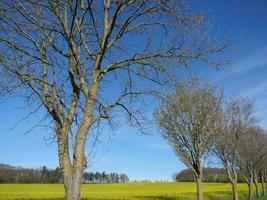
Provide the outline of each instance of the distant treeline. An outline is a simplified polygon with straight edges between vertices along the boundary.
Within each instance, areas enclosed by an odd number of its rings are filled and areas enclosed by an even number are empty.
[[[59,168],[53,169],[48,169],[48,168],[44,166],[43,168],[37,169],[30,169],[19,167],[9,166],[11,165],[0,164],[0,183],[63,183],[63,175]],[[110,183],[129,182],[129,178],[126,174],[122,174],[114,173],[106,174],[105,172],[99,173],[101,172],[84,172],[83,181],[83,183]]]
[[[59,183],[63,182],[63,177],[61,172],[59,168],[53,169],[48,169],[44,166],[43,168],[39,169],[26,169],[26,168],[10,166],[11,165],[0,164],[0,183]]]
[[[118,182],[124,183],[129,182],[129,179],[127,175],[126,174],[122,174],[114,173],[107,174],[104,172],[100,173],[98,172],[92,173],[94,172],[86,172],[84,173],[83,182],[88,183],[120,183]]]
[[[203,168],[203,182],[228,182],[228,179],[226,174],[225,169],[219,168]],[[186,169],[174,175],[174,181],[179,182],[193,182],[195,181],[195,177],[191,169]],[[241,174],[238,177],[238,182],[245,182],[245,180]]]

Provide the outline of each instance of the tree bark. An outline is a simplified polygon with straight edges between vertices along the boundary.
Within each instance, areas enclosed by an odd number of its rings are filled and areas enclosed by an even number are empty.
[[[255,172],[254,171],[253,178],[253,182],[255,186],[256,190],[256,196],[258,197],[262,196],[260,194],[259,187],[258,178],[258,174]]]
[[[264,179],[264,175],[262,173],[261,175],[261,179],[260,177],[261,181],[262,191],[262,195],[266,195],[266,187]]]
[[[80,189],[83,173],[84,168],[82,165],[81,167],[77,166],[72,166],[68,167],[64,166],[62,170],[63,172],[64,182],[65,196],[65,200],[79,200],[80,198]]]
[[[237,181],[237,174],[235,168],[232,168],[230,173],[230,169],[226,166],[225,167],[228,179],[230,181],[232,188],[232,196],[233,200],[238,200],[238,196]]]
[[[202,181],[202,177],[198,177],[197,180],[197,200],[202,200],[203,198],[203,190]]]
[[[64,185],[65,193],[65,198],[66,200],[70,198],[69,197],[71,196],[71,191],[72,179],[72,175],[70,171],[69,173],[63,172]]]
[[[72,167],[69,155],[69,145],[67,129],[59,128],[57,124],[56,126],[57,126],[56,130],[58,147],[59,164],[60,168],[63,173],[65,194],[65,199],[69,199],[68,198],[71,194],[72,176]]]
[[[69,173],[63,173],[64,181],[65,196],[65,200],[79,200],[80,198],[80,189],[82,177],[83,171],[83,169],[74,169]]]
[[[202,200],[203,198],[203,189],[202,178],[203,180],[202,171],[202,167],[199,167],[198,172],[199,173],[195,173],[197,188],[197,200]]]
[[[248,183],[248,190],[249,188],[248,193],[248,200],[252,200],[253,198],[253,176],[252,172],[249,176]]]
[[[232,188],[232,192],[233,200],[238,200],[238,194],[237,185],[237,181],[236,183],[235,181],[231,183]]]
[[[83,172],[83,168],[74,168],[72,172],[72,180],[71,189],[71,193],[68,197],[67,200],[79,200],[80,198],[80,189],[82,177]]]
[[[79,200],[80,198],[80,187],[84,168],[83,151],[82,152],[82,157],[81,155],[77,156],[75,156],[75,149],[74,152],[74,159],[73,157],[74,164],[72,164],[70,158],[69,153],[68,130],[62,129],[58,129],[60,130],[57,130],[58,147],[59,161],[60,169],[62,170],[63,174],[64,182],[65,196],[65,200]],[[84,145],[84,143],[82,143],[82,150]]]

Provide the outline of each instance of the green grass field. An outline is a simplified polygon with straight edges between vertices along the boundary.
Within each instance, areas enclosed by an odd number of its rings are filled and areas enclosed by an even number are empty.
[[[82,198],[90,200],[112,200],[116,199],[127,200],[133,199],[152,200],[190,200],[195,199],[196,188],[194,183],[128,183],[124,184],[90,184],[82,185]],[[25,200],[32,199],[47,199],[56,200],[63,199],[64,192],[63,185],[57,184],[0,184],[0,199],[14,200],[21,199]],[[204,193],[204,200],[226,200],[231,199],[231,189],[229,184],[213,183],[205,183],[203,187]],[[244,184],[239,184],[240,199],[246,199],[245,195],[248,187]],[[266,195],[265,197],[256,199],[259,200],[267,200]]]

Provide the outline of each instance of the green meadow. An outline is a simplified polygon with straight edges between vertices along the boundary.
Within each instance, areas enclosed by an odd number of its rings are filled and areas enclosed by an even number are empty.
[[[195,183],[120,183],[116,184],[86,184],[82,185],[82,199],[95,200],[111,200],[115,199],[128,200],[133,199],[150,200],[191,200],[195,199],[196,190]],[[47,200],[56,200],[63,199],[64,195],[64,190],[63,185],[59,184],[0,184],[0,199],[15,200],[21,199],[24,200],[42,199]],[[231,188],[229,184],[225,183],[204,183],[203,187],[204,195],[204,200],[231,200]],[[246,199],[247,188],[246,184],[239,184],[238,187],[240,194],[241,200]],[[261,198],[257,198],[257,200],[262,200],[267,199],[267,196]]]

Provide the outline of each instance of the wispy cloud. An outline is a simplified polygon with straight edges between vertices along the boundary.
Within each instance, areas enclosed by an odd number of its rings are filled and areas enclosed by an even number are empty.
[[[241,59],[234,64],[230,66],[225,70],[227,72],[222,73],[218,76],[215,78],[215,82],[218,82],[222,80],[233,76],[242,74],[247,72],[253,70],[263,67],[267,65],[267,46],[264,46],[258,49],[257,49],[250,54],[244,58]]]
[[[253,98],[257,97],[257,95],[265,93],[266,90],[267,92],[267,83],[265,80],[263,81],[259,84],[253,85],[251,87],[247,88],[245,88],[243,92],[240,93],[240,96],[249,97]]]
[[[240,73],[255,69],[256,68],[263,67],[261,66],[267,65],[267,46],[264,46],[256,50],[251,54],[246,57],[246,58],[241,60],[234,65],[233,66],[232,74],[233,73]]]
[[[170,146],[166,144],[152,143],[151,143],[147,145],[149,146],[149,147],[155,150],[161,150],[159,151],[164,150],[170,150]]]

